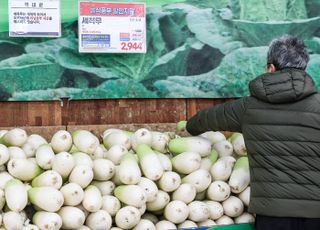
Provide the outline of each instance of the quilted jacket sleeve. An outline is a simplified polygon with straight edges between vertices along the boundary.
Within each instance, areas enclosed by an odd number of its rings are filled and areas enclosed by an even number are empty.
[[[221,104],[209,107],[200,111],[194,116],[188,120],[186,128],[188,132],[192,135],[198,135],[207,131],[224,131],[241,132],[242,120],[245,113],[248,101],[248,97],[243,97],[245,98],[238,99],[234,101],[228,102]]]

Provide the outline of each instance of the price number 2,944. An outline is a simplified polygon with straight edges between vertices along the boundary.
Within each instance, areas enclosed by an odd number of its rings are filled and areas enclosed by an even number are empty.
[[[142,43],[134,42],[122,42],[121,45],[121,50],[125,51],[138,50],[142,50]]]

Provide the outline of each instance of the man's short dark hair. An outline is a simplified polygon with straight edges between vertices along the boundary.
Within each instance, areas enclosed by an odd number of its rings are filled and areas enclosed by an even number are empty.
[[[285,68],[294,68],[304,70],[306,69],[309,59],[309,55],[304,42],[296,37],[286,35],[276,39],[275,39],[270,43],[267,60],[269,64],[273,64],[277,70],[281,70]]]

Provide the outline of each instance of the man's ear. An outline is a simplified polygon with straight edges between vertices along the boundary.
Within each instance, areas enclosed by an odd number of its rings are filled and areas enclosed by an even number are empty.
[[[267,68],[267,72],[270,73],[276,72],[276,66],[275,68],[274,64],[268,64]]]

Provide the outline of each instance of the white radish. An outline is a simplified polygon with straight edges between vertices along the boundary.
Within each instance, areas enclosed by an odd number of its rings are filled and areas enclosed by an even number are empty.
[[[231,174],[233,166],[236,161],[234,157],[230,156],[224,156],[217,160],[217,162],[213,164],[210,170],[211,175],[213,179],[213,180],[217,180],[226,181],[228,180]]]
[[[58,189],[60,189],[63,183],[62,178],[58,172],[52,170],[48,170],[38,176],[32,180],[32,187],[47,187],[45,186],[52,187]]]
[[[187,218],[189,214],[189,209],[187,205],[184,202],[176,200],[177,201],[172,201],[165,207],[164,214],[165,218],[171,222],[177,224],[179,224],[185,221]]]
[[[33,134],[28,137],[26,142],[22,147],[25,153],[28,158],[36,156],[35,155],[36,151],[38,147],[44,144],[48,144],[48,143],[42,136],[35,134]]]
[[[231,143],[227,140],[223,140],[225,141],[221,141],[214,144],[214,149],[218,152],[219,156],[219,157],[230,156],[233,154],[233,147]]]
[[[55,154],[52,148],[49,144],[45,144],[38,147],[35,153],[36,161],[39,166],[44,169],[47,170],[52,168],[52,164],[55,157]]]
[[[168,155],[169,154],[157,153],[157,155],[159,159],[164,170],[165,171],[172,171],[172,164],[170,159]]]
[[[195,200],[202,201],[206,198],[206,196],[207,190],[205,190],[196,194]]]
[[[191,228],[189,229],[193,228],[197,228],[198,226],[195,222],[188,220],[187,220],[182,223],[178,225],[178,229],[184,229]]]
[[[115,173],[111,180],[112,180],[112,181],[116,186],[121,185],[123,185],[122,181],[120,179],[120,167],[121,166],[117,165],[115,167]]]
[[[64,130],[59,130],[52,136],[51,143],[52,148],[55,153],[66,152],[67,152],[71,149],[72,145],[72,137],[70,133],[68,131]]]
[[[104,158],[107,153],[107,149],[104,146],[104,145],[99,144],[94,152],[90,154],[88,154],[92,160],[99,159],[100,159]]]
[[[58,212],[58,213],[62,220],[62,228],[67,229],[78,229],[84,224],[85,220],[85,214],[79,208],[68,206],[63,206]]]
[[[101,209],[107,211],[112,217],[116,215],[116,213],[120,210],[121,206],[120,202],[116,197],[108,195],[106,195],[102,197],[102,205]]]
[[[93,165],[94,179],[97,180],[102,181],[106,181],[112,178],[115,172],[115,167],[112,161],[105,159],[96,159],[93,161]]]
[[[156,230],[156,228],[154,224],[149,220],[145,219],[141,219],[137,225],[132,229],[135,230]]]
[[[130,149],[131,147],[131,142],[130,137],[127,136],[126,133],[122,132],[112,132],[104,136],[103,141],[104,146],[109,150],[112,146],[117,145],[121,145],[125,147],[126,149]]]
[[[203,191],[207,189],[211,182],[211,176],[209,172],[205,170],[201,169],[199,169],[186,176],[182,179],[182,183],[188,183],[194,185],[198,193]]]
[[[93,162],[91,158],[88,154],[80,152],[76,152],[72,154],[73,158],[75,162],[75,166],[82,165],[86,165],[92,168],[93,168]]]
[[[137,208],[139,211],[141,216],[142,215],[146,212],[146,204],[141,205],[143,206]]]
[[[8,147],[10,158],[10,159],[19,158],[27,158],[25,153],[20,147],[12,146],[10,147]],[[1,144],[0,146],[0,155],[1,153]],[[0,158],[1,160],[1,156]]]
[[[209,171],[211,167],[217,160],[219,156],[216,150],[214,149],[213,148],[209,156],[205,157],[201,159],[200,168],[200,169],[204,169],[208,171]]]
[[[1,144],[0,145],[0,165],[4,165],[5,164],[9,161],[10,157],[10,153],[8,148],[5,145]]]
[[[79,208],[85,215],[86,219],[90,213],[90,212],[83,207],[82,203],[76,206],[75,207]]]
[[[6,201],[5,194],[4,190],[0,189],[0,210],[2,210],[5,205]],[[1,217],[1,213],[0,215]],[[0,225],[1,227],[1,223]]]
[[[248,157],[240,157],[236,162],[235,164],[229,180],[229,184],[232,192],[235,193],[239,193],[241,192],[249,185],[250,181],[250,177],[249,166]]]
[[[207,191],[207,195],[210,200],[217,201],[223,201],[229,198],[231,192],[230,187],[226,182],[222,181],[214,181],[209,187]]]
[[[14,146],[21,147],[26,142],[28,137],[26,131],[20,128],[14,128],[5,133],[2,138],[3,143],[7,146]]]
[[[241,216],[236,217],[234,221],[235,221],[236,224],[253,223],[255,220],[255,219],[253,215],[249,213],[246,213],[246,212],[240,215]]]
[[[128,153],[128,151],[126,147],[122,145],[113,145],[106,153],[105,157],[110,160],[116,165],[119,165],[122,157],[126,154]]]
[[[233,219],[225,215],[221,217],[215,221],[217,225],[230,225],[234,224],[234,223]]]
[[[204,201],[207,205],[209,207],[210,213],[210,219],[214,220],[219,219],[222,215],[223,217],[224,212],[223,207],[221,204],[221,203],[214,201]]]
[[[152,138],[151,147],[152,149],[161,153],[166,153],[167,151],[167,145],[170,140],[170,138],[167,134],[159,132],[152,132]]]
[[[62,226],[62,220],[60,216],[56,213],[51,212],[39,211],[37,212],[36,212],[32,219],[33,223],[38,226],[41,230],[59,230]]]
[[[80,150],[73,144],[71,148],[68,152],[72,154],[78,152],[80,152]]]
[[[42,173],[42,170],[33,160],[29,159],[11,159],[8,163],[7,168],[9,173],[13,176],[20,180],[25,181],[29,181],[31,180],[37,176]]]
[[[139,222],[141,217],[140,214],[139,210],[136,208],[131,206],[127,206],[122,208],[118,211],[118,212],[115,217],[115,222],[117,226],[123,229],[131,229],[136,226]]]
[[[234,196],[230,196],[227,200],[223,201],[222,205],[224,210],[225,215],[226,215],[230,217],[236,217],[240,216],[243,212],[244,208],[244,206],[242,202],[239,198]]]
[[[154,225],[158,222],[159,222],[159,220],[157,216],[153,214],[149,213],[146,213],[142,215],[141,218],[142,219],[150,220]]]
[[[6,165],[0,165],[0,173],[3,172],[7,171],[7,169]]]
[[[213,221],[214,220],[209,219],[198,223],[198,226],[201,227],[211,227],[217,224]]]
[[[84,192],[80,185],[79,185],[75,183],[68,183],[61,187],[60,191],[63,195],[64,199],[64,205],[72,206],[76,206],[80,204],[83,200],[84,196]]]
[[[38,226],[31,224],[26,224],[28,225],[24,225],[22,229],[23,230],[39,230]]]
[[[172,222],[165,220],[161,220],[163,221],[159,221],[156,225],[156,230],[170,230],[168,229],[172,230],[177,229],[175,224],[172,223]]]
[[[82,152],[90,154],[93,154],[96,150],[99,145],[99,141],[97,137],[95,135],[88,131],[84,130],[77,130],[72,134],[73,142],[77,149]]]
[[[151,132],[148,130],[144,128],[140,128],[142,129],[138,129],[131,137],[131,141],[132,147],[135,151],[137,149],[138,145],[143,144],[147,145],[147,146],[151,147],[153,137]]]
[[[181,183],[181,179],[179,175],[175,172],[164,172],[162,176],[158,182],[159,188],[164,191],[167,192],[171,192],[175,190],[179,187]]]
[[[109,195],[113,194],[113,192],[115,188],[115,184],[111,181],[92,181],[91,184],[92,185],[96,186],[100,191],[103,197],[105,195]]]
[[[247,154],[247,152],[243,136],[241,133],[235,133],[231,136],[230,140],[233,146],[233,149],[236,154],[240,156],[246,156]]]
[[[116,128],[110,128],[108,129],[107,129],[103,132],[102,137],[103,139],[108,135],[115,132],[118,133],[123,133],[127,135],[127,136],[131,136],[131,132],[129,132]]]
[[[2,139],[4,135],[9,131],[7,130],[0,130],[0,143],[2,143]]]
[[[205,138],[198,136],[194,136],[192,137],[188,137],[178,138],[174,139],[169,142],[168,147],[169,150],[172,154],[177,155],[184,152],[195,152],[199,153],[202,157],[208,156],[210,154],[211,150],[211,142],[209,141]]]
[[[135,155],[134,155],[130,153],[126,153],[122,158],[118,170],[119,168],[119,178],[122,184],[138,184],[141,178],[141,172],[138,164]]]
[[[75,165],[75,162],[71,154],[67,152],[61,152],[57,154],[56,154],[52,162],[52,168],[53,170],[58,172],[62,177],[64,179],[68,177]]]
[[[196,195],[196,187],[191,184],[187,184],[187,183],[185,184],[181,184],[177,189],[177,190],[173,192],[172,197],[173,200],[179,200],[187,204],[191,202],[195,199]]]
[[[90,184],[93,179],[94,175],[93,170],[90,166],[84,165],[79,165],[75,167],[74,167],[69,177],[69,182],[71,182],[75,183],[79,185],[83,188],[85,188]]]
[[[250,195],[251,189],[249,185],[245,190],[241,192],[238,196],[244,204],[244,205],[248,207],[250,202]]]
[[[35,187],[28,190],[28,197],[30,202],[45,211],[51,212],[55,212],[59,210],[62,206],[64,202],[64,198],[62,193],[58,190],[52,187]]]
[[[23,219],[19,213],[18,212],[10,211],[3,214],[3,226],[8,230],[21,230],[23,227],[23,223],[24,223]]]
[[[4,190],[6,183],[10,180],[14,178],[7,172],[5,171],[3,172],[1,172],[0,175],[0,189]]]
[[[147,210],[150,211],[158,211],[163,209],[170,201],[170,196],[165,192],[161,190],[159,190],[157,194],[157,196],[155,200],[151,202],[147,202],[146,204],[147,206]]]
[[[99,189],[96,187],[92,185],[91,185],[87,187],[84,192],[84,197],[82,203],[83,207],[90,212],[97,212],[102,206],[102,197]]]
[[[139,144],[136,150],[139,160],[142,171],[146,177],[154,181],[160,179],[164,171],[160,161],[155,152],[148,146],[144,144]]]
[[[188,205],[189,209],[189,218],[187,218],[193,221],[198,222],[199,222],[207,220],[210,216],[210,210],[207,204],[203,202],[199,201],[193,201]]]
[[[24,184],[19,180],[15,179],[12,179],[6,183],[5,190],[5,198],[7,206],[13,211],[18,212],[22,211],[26,206],[28,202],[28,196],[26,188]]]
[[[141,177],[141,179],[139,183],[137,185],[139,186],[145,191],[147,199],[147,202],[151,202],[155,200],[157,196],[158,190],[157,185],[151,180],[147,178],[143,177]]]
[[[176,172],[184,174],[189,174],[195,171],[200,168],[201,162],[201,157],[199,153],[193,152],[184,152],[171,159],[173,167],[174,168]]]
[[[111,228],[112,222],[111,216],[104,210],[100,210],[96,212],[94,212],[89,214],[86,220],[86,224],[90,229],[95,230],[108,230]]]
[[[146,194],[142,188],[137,185],[123,185],[116,187],[114,191],[115,196],[122,202],[128,205],[134,206],[135,207],[139,207],[143,206],[146,202],[147,196],[146,198]]]
[[[200,136],[205,138],[207,139],[213,144],[226,140],[226,137],[220,132],[219,132],[210,131],[206,132],[200,135]]]

